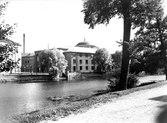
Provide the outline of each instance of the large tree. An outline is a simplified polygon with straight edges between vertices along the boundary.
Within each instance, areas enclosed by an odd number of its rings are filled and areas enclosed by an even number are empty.
[[[124,24],[123,31],[123,41],[122,56],[121,75],[120,81],[119,84],[119,89],[122,90],[127,88],[127,79],[129,63],[129,54],[130,56],[129,49],[129,45],[131,30],[131,28],[135,28],[140,26],[144,24],[146,21],[150,20],[155,13],[156,8],[161,6],[161,0],[85,0],[84,3],[84,8],[82,12],[84,13],[84,22],[89,25],[90,25],[90,28],[94,28],[95,25],[100,24],[109,24],[111,18],[115,17],[116,15],[120,18],[123,18],[123,26]]]
[[[49,50],[45,50],[41,51],[40,56],[39,54],[39,59],[42,72],[47,71],[49,71],[49,68],[53,66],[58,68],[59,72],[65,72],[65,70],[67,66],[67,60],[66,60],[64,55],[59,50],[55,49],[47,49]]]
[[[93,60],[92,58],[94,64],[97,64],[99,72],[104,72],[102,71],[106,72],[107,70],[111,70],[110,69],[112,65],[112,59],[110,53],[109,55],[109,51],[106,50],[108,49],[102,48],[100,49],[98,49],[93,56]],[[109,69],[107,69],[108,67]]]
[[[157,9],[157,11],[155,15],[154,14],[154,19],[153,19],[145,24],[136,34],[135,40],[136,49],[143,52],[142,53],[143,55],[147,53],[148,54],[149,52],[149,55],[156,56],[158,60],[157,63],[155,63],[156,61],[157,60],[149,61],[155,64],[162,66],[162,62],[165,70],[166,78],[167,80],[167,59],[166,55],[167,45],[167,16],[164,16],[163,9]],[[156,68],[155,66],[154,68]]]

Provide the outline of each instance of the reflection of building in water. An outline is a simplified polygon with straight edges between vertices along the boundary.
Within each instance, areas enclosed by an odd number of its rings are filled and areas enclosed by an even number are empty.
[[[93,72],[96,68],[97,66],[96,65],[92,63],[92,59],[94,54],[98,48],[97,46],[93,45],[86,41],[82,42],[79,42],[76,46],[67,48],[58,48],[59,50],[63,50],[63,54],[64,54],[67,61],[68,61],[68,65],[67,70],[69,70],[71,72]]]

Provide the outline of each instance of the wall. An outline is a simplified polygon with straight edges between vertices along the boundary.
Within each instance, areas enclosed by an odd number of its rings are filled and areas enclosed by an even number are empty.
[[[92,55],[94,54],[88,53],[84,53],[68,52],[64,52],[65,57],[68,62],[68,65],[67,70],[71,72],[93,72],[96,67],[92,62],[92,57],[93,57]],[[88,61],[86,64],[86,60]],[[74,68],[75,65],[75,70]],[[93,67],[94,69],[91,68]],[[86,67],[87,65],[87,69]],[[83,62],[80,62],[81,61]]]
[[[35,59],[34,61],[35,56],[34,55],[32,56],[23,56],[21,60],[22,60],[22,66],[21,64],[22,68],[21,66],[21,72],[34,72],[34,65]]]

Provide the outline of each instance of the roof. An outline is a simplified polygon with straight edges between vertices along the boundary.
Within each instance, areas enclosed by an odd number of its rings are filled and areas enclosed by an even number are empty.
[[[90,45],[90,43],[86,41],[82,41],[84,42],[80,42],[75,46],[86,45]]]
[[[95,48],[99,48],[97,46],[93,45],[87,41],[82,41],[84,42],[80,42],[75,46],[78,47],[86,47]]]
[[[85,53],[95,53],[97,49],[93,48],[89,48],[81,47],[73,47],[69,48],[66,52],[65,50],[64,53],[71,52]]]
[[[36,55],[33,53],[22,53],[22,57],[30,57]]]
[[[0,40],[0,43],[6,43],[15,45],[20,46],[22,46],[20,44],[15,42],[11,40],[6,38],[7,39],[4,39]]]

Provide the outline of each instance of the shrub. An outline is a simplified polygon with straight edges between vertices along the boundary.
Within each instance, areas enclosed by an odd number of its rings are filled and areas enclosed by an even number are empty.
[[[111,91],[117,91],[118,89],[118,85],[120,80],[120,76],[121,72],[120,69],[116,69],[116,71],[115,69],[112,75],[112,79],[107,80],[109,81],[108,85],[108,89]],[[128,77],[127,87],[128,89],[131,88],[136,87],[137,83],[138,83],[138,79],[135,74],[129,74]]]
[[[136,86],[138,83],[139,82],[138,79],[135,74],[130,74],[129,73],[128,78],[127,88],[132,88],[136,87]]]

